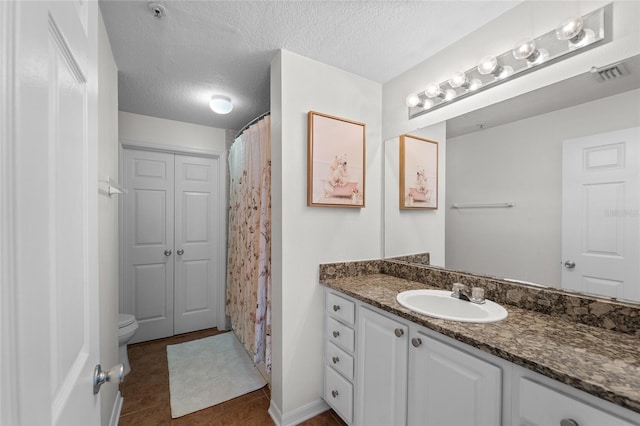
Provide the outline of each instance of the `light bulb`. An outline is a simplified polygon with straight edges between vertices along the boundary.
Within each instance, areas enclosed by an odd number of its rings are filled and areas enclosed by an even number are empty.
[[[506,78],[513,74],[514,70],[511,66],[507,66],[503,67],[499,67],[499,73],[498,70],[494,71],[494,76],[495,74],[497,79],[502,79]]]
[[[469,81],[466,76],[467,75],[463,72],[456,72],[449,80],[449,85],[453,88],[464,87],[468,87],[469,83]]]
[[[574,17],[565,20],[558,25],[556,29],[556,37],[560,40],[571,40],[577,37],[582,37],[581,34],[583,30],[584,23],[582,17]]]
[[[476,90],[482,86],[482,83],[480,79],[472,79],[469,84],[468,90],[471,91],[472,91]]]
[[[456,97],[457,94],[456,93],[454,89],[448,89],[445,93],[444,99],[445,101],[449,101]]]
[[[512,52],[515,59],[521,60],[522,59],[530,59],[531,57],[535,57],[531,59],[534,60],[538,55],[538,51],[536,48],[535,40],[528,38],[519,41],[514,47]]]
[[[422,106],[424,110],[429,109],[432,107],[433,107],[434,103],[431,99],[424,99]]]
[[[535,40],[528,38],[520,41],[515,45],[512,51],[514,58],[519,60],[526,59],[527,61],[527,65],[530,66],[539,64],[545,61],[549,56],[548,51],[544,49],[537,49],[536,46]]]
[[[427,97],[432,98],[437,97],[442,95],[442,91],[438,83],[431,83],[427,85],[425,89],[425,93]]]
[[[420,100],[417,94],[411,94],[407,96],[406,101],[406,106],[410,108],[417,106],[420,102]]]
[[[215,112],[219,114],[227,114],[233,110],[233,105],[230,98],[226,96],[219,95],[215,95],[211,97],[209,105],[211,109]]]
[[[482,58],[477,68],[478,72],[483,75],[493,74],[498,66],[498,62],[496,58],[492,56],[487,56]]]

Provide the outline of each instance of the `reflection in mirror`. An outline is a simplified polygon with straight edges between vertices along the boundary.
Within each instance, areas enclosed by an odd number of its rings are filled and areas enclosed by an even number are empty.
[[[636,56],[617,66],[624,75],[598,81],[599,74],[590,72],[502,103],[458,117],[446,123],[446,143],[441,143],[441,152],[446,152],[445,200],[441,203],[445,224],[444,247],[429,247],[428,238],[424,238],[422,249],[415,244],[416,236],[394,221],[416,221],[416,228],[420,227],[420,219],[392,211],[389,202],[385,207],[385,256],[390,257],[430,251],[432,265],[465,272],[539,284],[620,299],[640,301],[640,143],[640,57]],[[385,182],[391,174],[394,140],[385,144]],[[411,247],[404,253],[400,247],[404,236]]]

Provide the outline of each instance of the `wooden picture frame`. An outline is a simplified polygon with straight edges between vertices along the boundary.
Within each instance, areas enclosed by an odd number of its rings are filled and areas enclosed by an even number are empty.
[[[308,165],[307,188],[307,206],[336,207],[365,208],[365,136],[366,124],[317,112],[311,110],[308,114]]]
[[[401,135],[399,147],[400,151],[400,164],[399,205],[400,209],[438,209],[438,142],[411,135]]]

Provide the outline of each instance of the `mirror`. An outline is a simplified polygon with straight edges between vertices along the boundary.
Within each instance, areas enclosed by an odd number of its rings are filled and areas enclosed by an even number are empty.
[[[597,73],[589,72],[513,99],[472,112],[437,125],[407,133],[439,142],[444,179],[445,197],[437,211],[399,212],[397,205],[397,171],[398,165],[397,138],[385,142],[385,161],[384,256],[390,258],[428,251],[431,265],[459,271],[640,302],[640,214],[638,210],[640,187],[640,152],[637,129],[630,137],[636,141],[622,146],[619,142],[627,137],[620,129],[640,128],[640,55],[626,60],[603,78]],[[574,193],[568,185],[576,179],[568,172],[576,165],[591,164],[593,170],[615,169],[621,163],[634,166],[629,182],[635,189],[626,188],[627,200],[623,202],[619,176],[597,186],[593,181],[588,185],[587,204],[569,196]],[[587,257],[615,261],[604,267],[615,272],[604,274],[601,265],[586,272]],[[624,269],[636,279],[629,280],[616,274]],[[621,257],[632,259],[625,265],[617,261]],[[585,211],[570,210],[581,205],[587,206]]]

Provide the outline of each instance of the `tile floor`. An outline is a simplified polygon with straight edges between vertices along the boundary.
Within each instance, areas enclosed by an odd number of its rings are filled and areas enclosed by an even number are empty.
[[[221,333],[215,328],[132,345],[128,345],[128,353],[132,370],[120,387],[124,401],[119,422],[121,426],[136,425],[265,425],[274,425],[268,413],[270,394],[268,387],[263,388],[245,395],[209,408],[175,419],[171,419],[168,370],[166,352],[166,346],[215,335]],[[344,423],[331,409],[301,424],[307,426],[344,426]]]

